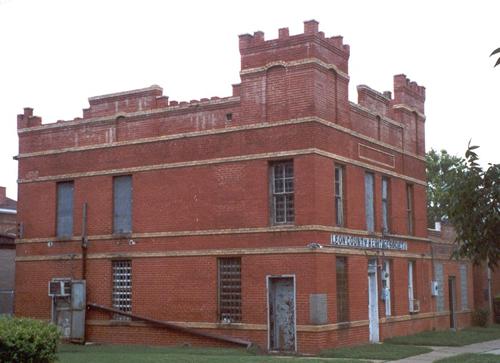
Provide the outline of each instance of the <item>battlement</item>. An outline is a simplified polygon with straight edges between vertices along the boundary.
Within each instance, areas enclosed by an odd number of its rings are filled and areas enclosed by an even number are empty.
[[[249,34],[243,34],[239,36],[239,47],[242,58],[242,70],[253,67],[260,67],[272,62],[301,60],[311,58],[317,58],[327,63],[337,65],[342,71],[347,73],[347,61],[349,57],[350,51],[349,45],[343,43],[343,37],[339,36],[325,37],[325,34],[319,30],[319,23],[315,20],[304,21],[304,33],[290,36],[288,27],[279,29],[279,35],[278,39],[266,40],[263,31],[256,31],[253,35]]]
[[[33,108],[25,107],[24,110],[23,114],[21,114],[17,115],[17,128],[20,129],[24,128],[40,126],[42,122],[42,118],[38,116],[34,116],[33,113]]]
[[[423,114],[424,113],[425,93],[425,87],[421,86],[407,78],[405,74],[394,75],[394,104],[403,104],[414,108]]]

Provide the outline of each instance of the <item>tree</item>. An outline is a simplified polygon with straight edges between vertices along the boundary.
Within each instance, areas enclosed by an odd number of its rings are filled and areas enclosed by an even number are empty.
[[[455,253],[455,257],[462,257],[469,258],[476,263],[487,261],[489,267],[493,268],[497,266],[500,253],[500,164],[490,164],[486,171],[478,165],[478,157],[475,151],[479,146],[471,146],[470,141],[465,156],[464,168],[457,169],[456,177],[447,189],[447,195],[448,203],[445,209],[449,220],[456,230],[458,247]]]
[[[446,221],[448,218],[446,213],[447,195],[447,189],[452,183],[457,174],[458,170],[464,167],[463,159],[453,155],[448,154],[446,150],[437,151],[432,148],[426,155],[426,168],[428,184],[427,185],[427,219],[429,228],[434,228],[436,222]]]
[[[500,53],[500,48],[495,49],[491,54],[490,57],[498,53]],[[494,66],[495,67],[500,64],[500,58],[498,58]]]

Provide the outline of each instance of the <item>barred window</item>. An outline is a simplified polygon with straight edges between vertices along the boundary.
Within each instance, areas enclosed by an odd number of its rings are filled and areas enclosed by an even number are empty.
[[[272,164],[272,178],[271,182],[272,186],[272,206],[273,224],[285,224],[294,222],[294,178],[293,161],[287,161]]]
[[[338,226],[344,226],[344,167],[337,165],[335,168],[335,202],[336,224]]]
[[[347,257],[336,257],[336,290],[337,312],[337,322],[344,322],[348,321],[348,290]]]
[[[224,323],[236,323],[241,322],[242,317],[241,306],[241,258],[218,258],[218,279],[219,301],[218,299],[219,320]]]
[[[131,314],[132,298],[131,260],[117,260],[112,262],[112,271],[113,281],[112,300],[113,308]],[[115,314],[113,319],[120,320],[130,320],[130,318],[126,316]]]

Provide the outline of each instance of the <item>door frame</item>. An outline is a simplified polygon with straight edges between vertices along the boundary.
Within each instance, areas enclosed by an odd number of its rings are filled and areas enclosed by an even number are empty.
[[[291,278],[293,282],[293,286],[294,310],[294,338],[295,336],[294,352],[297,352],[297,339],[298,341],[297,332],[297,323],[296,318],[297,314],[296,307],[296,274],[285,274],[283,275],[266,275],[266,293],[267,309],[266,313],[267,317],[267,325],[268,345],[267,349],[270,353],[271,351],[278,352],[274,350],[271,350],[270,331],[270,309],[269,311],[270,303],[270,299],[269,293],[270,283],[272,279],[276,279]]]
[[[368,286],[368,311],[369,333],[369,339],[370,343],[378,343],[380,340],[380,330],[379,303],[378,298],[379,294],[378,287],[378,262],[376,258],[368,260],[367,270]],[[371,291],[370,287],[371,283],[371,279],[373,279],[374,288],[375,294],[373,295],[376,317],[370,316],[371,312],[370,301]],[[376,328],[376,336],[378,338],[372,340],[372,328],[375,331]],[[376,323],[376,327],[372,327],[372,320]],[[375,271],[370,272],[370,267]],[[373,277],[369,276],[373,274]]]
[[[455,276],[448,276],[448,299],[449,303],[450,323],[450,329],[457,329],[456,312],[456,280]]]

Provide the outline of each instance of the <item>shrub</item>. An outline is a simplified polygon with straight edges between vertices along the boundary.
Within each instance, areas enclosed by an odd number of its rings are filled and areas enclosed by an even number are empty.
[[[0,362],[39,363],[46,363],[55,361],[58,341],[60,336],[57,328],[55,325],[32,319],[21,318],[0,317]]]
[[[472,316],[472,320],[473,324],[477,326],[484,327],[488,324],[489,314],[490,314],[489,309],[483,308],[478,308],[473,311]]]

